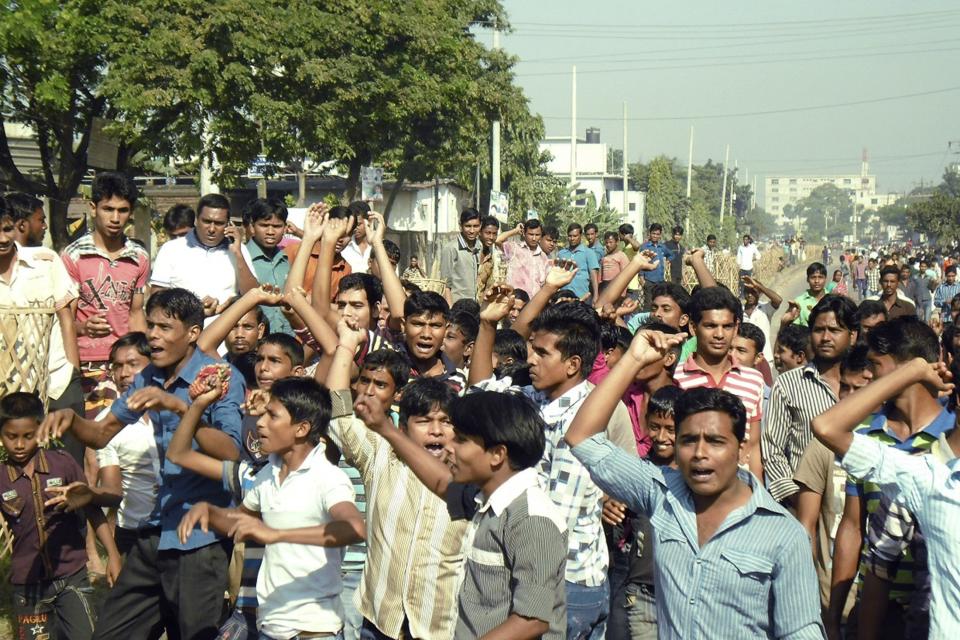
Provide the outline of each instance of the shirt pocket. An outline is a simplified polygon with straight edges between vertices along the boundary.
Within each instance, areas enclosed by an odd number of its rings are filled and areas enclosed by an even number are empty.
[[[722,550],[720,554],[721,585],[737,584],[737,592],[750,597],[764,600],[768,598],[772,577],[775,567],[772,562],[754,555],[732,550]]]
[[[3,512],[12,518],[17,519],[20,517],[25,505],[25,499],[21,497],[14,497],[16,498],[7,499],[0,501],[0,508],[2,508]]]
[[[503,606],[504,595],[511,593],[510,584],[511,580],[510,571],[506,565],[504,556],[501,552],[484,550],[472,547],[466,551],[466,563],[462,591],[462,595],[465,599],[486,609],[491,609]]]

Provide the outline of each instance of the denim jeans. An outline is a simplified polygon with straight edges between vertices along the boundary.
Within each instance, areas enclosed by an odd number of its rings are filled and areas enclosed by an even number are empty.
[[[354,596],[359,586],[362,575],[362,571],[345,571],[342,575],[342,589],[341,598],[344,614],[343,618],[344,626],[343,633],[345,640],[359,640],[363,618],[359,611],[354,604]]]
[[[604,638],[610,606],[609,582],[605,581],[602,585],[594,587],[584,586],[569,582],[565,582],[567,602],[567,640],[600,640]]]
[[[245,611],[235,608],[229,617],[220,627],[218,631],[217,640],[256,640],[258,637],[256,614],[253,610]]]
[[[94,614],[88,599],[91,589],[88,582],[85,568],[77,573],[55,580],[23,585],[13,585],[13,595],[14,613],[19,629],[19,637],[28,640],[38,639],[53,640],[89,640],[93,632],[94,622]]]

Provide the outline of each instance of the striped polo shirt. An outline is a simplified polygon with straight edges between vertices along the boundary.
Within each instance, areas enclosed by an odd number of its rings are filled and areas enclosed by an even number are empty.
[[[388,637],[399,639],[405,620],[412,638],[452,638],[457,618],[457,595],[461,579],[468,522],[451,520],[445,502],[426,488],[397,456],[387,441],[367,428],[352,412],[352,397],[349,389],[332,392],[333,408],[329,435],[342,452],[345,460],[358,470],[366,490],[367,557],[355,602],[360,613]]]
[[[887,406],[882,411],[875,414],[868,425],[860,428],[856,432],[878,441],[897,450],[903,451],[911,455],[927,453],[943,434],[954,428],[955,422],[954,414],[944,408],[930,424],[902,441],[887,428]],[[913,554],[908,545],[903,555],[889,593],[889,600],[903,603],[907,602],[915,589]],[[846,489],[847,495],[859,496],[868,519],[879,509],[883,495],[882,487],[872,482],[860,482],[853,478],[848,478]],[[865,538],[861,551],[859,571],[861,581],[866,568],[865,562],[868,551],[868,542]]]
[[[738,365],[731,356],[729,360],[729,368],[717,381],[697,363],[696,354],[686,360],[682,367],[674,373],[674,383],[684,391],[702,387],[723,389],[738,397],[742,402],[746,410],[746,419],[749,427],[749,423],[758,421],[763,417],[762,405],[764,389],[764,382],[762,374],[755,369]]]

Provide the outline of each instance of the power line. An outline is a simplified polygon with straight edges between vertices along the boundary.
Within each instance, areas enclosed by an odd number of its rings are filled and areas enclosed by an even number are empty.
[[[863,105],[921,97],[952,92],[960,90],[960,86],[954,86],[934,90],[869,99],[838,103],[797,107],[790,107],[778,109],[748,112],[721,114],[681,116],[657,116],[628,118],[629,121],[669,121],[713,119],[759,116],[819,110],[841,107]],[[580,116],[583,120],[600,121],[612,121],[621,122],[623,118],[603,117],[590,117]],[[569,120],[568,116],[540,116],[546,120]]]
[[[679,65],[667,67],[651,66],[627,69],[584,69],[582,73],[608,73],[626,71],[638,71],[655,70],[663,68],[693,68],[703,66],[726,66],[730,64],[720,61],[729,60],[738,64],[761,64],[800,61],[808,61],[911,54],[952,51],[958,50],[958,47],[947,47],[928,49],[914,49],[892,50],[887,47],[879,51],[877,46],[867,47],[839,49],[823,52],[826,55],[809,55],[809,52],[787,52],[785,56],[796,54],[807,57],[786,57],[779,59],[753,59],[759,54],[749,53],[705,57],[701,56],[666,58],[653,58],[648,62],[678,62],[707,61],[693,65]],[[957,44],[956,38],[920,43],[912,43],[904,46],[925,46],[935,44]],[[517,76],[565,75],[570,72],[564,71],[522,73]],[[626,59],[589,62],[585,64],[606,64],[638,62],[643,60]],[[578,63],[578,71],[582,68]],[[845,51],[850,53],[839,53]]]
[[[900,51],[886,51],[869,54],[850,54],[831,56],[815,56],[759,60],[742,60],[727,62],[706,62],[695,64],[682,65],[676,64],[670,65],[604,69],[589,69],[581,72],[584,74],[630,73],[646,71],[656,71],[751,65],[762,64],[778,64],[796,62],[804,62],[888,56],[895,55],[905,55],[948,52],[960,50],[960,47],[944,47],[922,50]],[[518,73],[515,77],[535,77],[564,76],[569,75],[569,71]]]

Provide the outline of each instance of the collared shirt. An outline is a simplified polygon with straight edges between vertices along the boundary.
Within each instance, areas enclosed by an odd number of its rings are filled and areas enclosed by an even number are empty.
[[[408,623],[412,637],[446,639],[452,637],[457,615],[457,594],[462,574],[463,553],[468,525],[465,521],[452,521],[443,501],[427,489],[395,454],[392,447],[379,435],[369,430],[352,412],[352,398],[348,389],[333,392],[333,410],[329,433],[343,453],[345,459],[361,473],[367,496],[367,558],[355,603],[361,614],[389,637],[399,638],[405,619]]]
[[[295,637],[300,631],[336,633],[343,627],[340,601],[343,548],[281,542],[267,545],[257,581],[258,623],[262,634],[278,638]],[[326,459],[322,442],[314,448],[297,468],[281,480],[282,462],[278,455],[271,454],[269,463],[257,473],[253,486],[243,499],[243,507],[259,513],[264,523],[273,529],[290,529],[321,526],[333,521],[329,510],[341,503],[353,503],[354,497],[351,483],[345,474]]]
[[[539,488],[536,470],[528,468],[514,474],[492,493],[486,501],[459,485],[448,489],[447,506],[453,519],[472,518],[470,538],[473,542],[467,547],[463,581],[458,602],[459,613],[454,637],[458,640],[472,640],[480,637],[506,621],[511,613],[548,622],[549,629],[542,638],[557,640],[565,637],[566,623],[564,568],[567,552],[566,523],[548,496]]]
[[[78,336],[77,341],[81,362],[109,361],[111,345],[120,337],[129,332],[129,322],[134,294],[142,293],[148,281],[150,270],[150,254],[141,246],[129,238],[124,237],[124,245],[119,255],[112,258],[97,246],[92,233],[88,233],[67,246],[60,254],[67,272],[79,288],[79,298],[76,316],[77,322],[83,322],[96,314],[105,314],[111,329],[110,335],[100,337]]]
[[[189,290],[201,299],[208,296],[216,299],[222,304],[238,294],[237,262],[226,239],[213,248],[199,242],[196,230],[192,230],[185,236],[168,241],[161,246],[154,263],[150,284],[162,288],[183,288]],[[245,246],[240,248],[246,262],[251,262]]]
[[[100,468],[115,466],[119,468],[121,478],[122,500],[117,512],[117,526],[130,530],[135,530],[147,524],[155,507],[158,493],[158,481],[160,462],[152,424],[148,415],[144,416],[134,424],[128,425],[115,435],[105,447],[96,451],[97,462]],[[96,417],[98,421],[104,419],[111,411],[106,408]]]
[[[912,301],[906,297],[906,294],[898,287],[896,297],[892,305],[888,307],[888,321],[898,317],[907,316],[916,316],[916,307]],[[880,295],[870,296],[866,299],[879,301],[886,305],[882,292]]]
[[[290,270],[290,260],[284,251],[276,249],[272,257],[266,255],[263,250],[253,239],[245,245],[249,256],[248,268],[256,276],[258,283],[274,285],[282,290],[286,283]],[[293,330],[288,320],[278,306],[262,306],[261,308],[268,320],[270,332],[280,332],[293,335]]]
[[[351,239],[350,243],[345,247],[341,253],[342,258],[350,265],[352,273],[367,273],[369,269],[369,261],[373,247],[368,243],[365,249],[361,250],[355,239]]]
[[[601,281],[608,282],[616,278],[629,264],[629,260],[624,252],[618,250],[610,254],[604,255],[601,259]]]
[[[822,298],[824,294],[819,298],[811,294],[808,289],[794,300],[799,307],[800,311],[798,318],[793,323],[803,326],[808,326],[810,312]]]
[[[764,474],[767,487],[775,499],[782,500],[797,492],[799,488],[792,478],[799,462],[812,438],[811,423],[814,418],[831,408],[839,400],[828,383],[822,379],[814,363],[808,363],[802,366],[780,374],[772,387],[762,439]]]
[[[951,309],[951,302],[955,296],[960,295],[960,282],[956,282],[952,285],[945,282],[937,287],[934,294],[933,306],[941,312],[943,322],[952,322]]]
[[[578,269],[572,281],[565,288],[575,293],[579,297],[592,293],[590,275],[591,271],[600,271],[600,264],[596,253],[582,243],[573,249],[567,248],[561,249],[558,253],[558,259],[571,260],[575,262]]]
[[[946,465],[930,456],[915,457],[893,449],[860,434],[855,434],[853,442],[842,461],[844,468],[852,475],[879,484],[884,492],[896,493],[918,519],[926,540],[931,581],[930,638],[960,638],[960,612],[955,605],[960,599],[960,542],[957,536],[957,524],[960,513],[960,461],[955,457]]]
[[[758,327],[764,335],[765,341],[764,347],[762,352],[765,360],[769,363],[773,363],[773,345],[775,340],[771,339],[771,334],[770,319],[773,313],[772,306],[768,303],[760,303],[749,312],[744,309],[743,322],[752,324]]]
[[[536,391],[531,385],[518,390],[534,402],[547,426],[545,451],[537,467],[541,487],[559,509],[567,524],[568,536],[568,551],[566,569],[566,581],[586,586],[601,586],[606,579],[608,556],[606,543],[601,524],[602,494],[584,466],[572,454],[564,436],[586,397],[594,387],[585,380],[552,401],[544,393]],[[490,379],[471,388],[503,392],[511,387],[512,382],[508,377],[501,380]],[[636,452],[631,431],[627,448]]]
[[[549,260],[538,244],[532,251],[524,242],[514,242],[508,241],[503,244],[503,252],[507,262],[507,283],[516,289],[522,289],[532,297],[544,284],[549,264]]]
[[[673,252],[662,243],[655,243],[649,240],[641,245],[640,251],[651,251],[656,254],[655,261],[659,261],[655,269],[643,272],[643,276],[647,282],[655,283],[664,281],[664,272],[666,263],[673,259]]]
[[[335,254],[331,270],[331,279],[330,290],[331,302],[335,301],[338,292],[340,279],[353,272],[350,266],[339,254]],[[320,242],[318,241],[311,250],[310,256],[304,276],[303,287],[307,292],[311,292],[318,267],[320,250]],[[284,252],[287,256],[290,264],[293,264],[302,245],[302,242],[295,242],[284,248]]]
[[[589,249],[595,252],[599,261],[602,261],[602,259],[606,254],[606,250],[602,239],[598,238],[598,240],[592,245],[586,245],[588,249]]]
[[[882,444],[911,455],[928,452],[942,435],[954,428],[955,423],[954,414],[944,409],[927,425],[902,440],[888,428],[886,412],[890,409],[885,406],[882,410],[873,416],[868,425],[858,428],[856,432],[876,440]],[[899,567],[888,594],[890,600],[904,604],[909,602],[917,586],[914,576],[914,549],[908,546],[901,557]],[[880,511],[884,496],[882,489],[877,483],[862,480],[850,473],[845,490],[848,496],[858,496],[862,502],[862,508],[868,522]],[[864,541],[860,556],[859,572],[861,579],[867,568],[868,543]]]
[[[711,273],[715,273],[715,266],[716,254],[718,253],[716,249],[712,249],[707,244],[700,248],[704,251],[704,261],[707,268]]]
[[[153,425],[156,444],[162,460],[157,502],[147,526],[159,526],[161,530],[159,550],[191,550],[209,545],[221,537],[211,530],[208,534],[196,528],[186,543],[180,543],[177,528],[182,517],[194,504],[203,501],[222,507],[231,505],[231,497],[219,481],[213,481],[175,465],[166,458],[166,450],[180,422],[180,416],[173,412],[152,410],[147,412]],[[190,404],[189,387],[204,366],[221,363],[196,348],[181,370],[169,385],[165,385],[167,375],[160,369],[151,364],[137,375],[132,386],[111,405],[111,413],[124,425],[135,424],[145,413],[132,410],[127,405],[128,398],[138,390],[150,386],[159,387]],[[232,366],[228,394],[207,408],[202,417],[202,423],[220,429],[232,439],[241,451],[241,406],[245,396],[245,387],[242,375]]]
[[[240,579],[235,606],[239,609],[246,608],[256,609],[258,605],[257,592],[257,585],[265,550],[264,545],[248,540],[244,544]],[[262,468],[263,464],[255,464],[245,459],[237,461],[222,461],[222,477],[223,487],[229,491],[235,502],[242,503],[245,496],[253,487],[256,481],[256,475]]]
[[[9,283],[0,277],[0,307],[43,307],[50,306],[57,310],[67,307],[78,295],[78,288],[67,272],[65,265],[55,252],[44,247],[23,247],[17,244],[17,253]],[[48,355],[48,378],[47,392],[50,399],[58,399],[68,386],[74,370],[73,365],[67,360],[59,318],[54,314],[51,328]],[[38,380],[20,380],[20,386],[24,389],[34,388]]]
[[[10,580],[14,584],[33,584],[71,575],[83,569],[87,560],[85,541],[83,511],[67,512],[57,508],[44,506],[44,501],[51,497],[45,492],[47,488],[65,486],[75,481],[86,482],[83,471],[70,455],[62,451],[38,449],[34,456],[34,471],[31,477],[24,475],[22,468],[9,463],[0,463],[0,508],[14,538],[12,551]]]
[[[764,416],[762,407],[764,383],[762,374],[755,369],[748,367],[741,367],[730,357],[729,361],[730,367],[718,380],[714,380],[708,372],[701,368],[694,357],[689,357],[684,363],[682,367],[674,373],[675,384],[683,390],[687,390],[702,387],[723,389],[738,397],[743,402],[746,412],[747,423],[758,421]]]
[[[824,637],[815,571],[811,559],[810,541],[801,525],[762,488],[752,474],[742,470],[737,473],[753,492],[747,504],[732,511],[704,546],[700,546],[693,496],[680,471],[624,455],[600,434],[580,444],[572,451],[587,467],[601,489],[650,519],[655,538],[654,563],[658,630],[660,639],[769,637],[795,639]]]
[[[462,370],[458,369],[453,362],[443,351],[439,351],[437,355],[444,369],[443,373],[439,375],[430,377],[441,381],[449,385],[458,395],[462,395],[465,389],[467,377]],[[397,351],[403,355],[408,363],[412,363],[412,359],[405,343],[401,343],[395,346]],[[421,373],[411,364],[409,374],[410,380],[421,377]]]
[[[451,291],[451,298],[454,302],[459,299],[465,298],[477,300],[477,277],[479,269],[479,253],[482,247],[479,240],[475,241],[473,247],[468,246],[462,234],[458,234],[455,240],[449,242],[442,247],[440,255],[440,272]]]
[[[870,269],[868,268],[865,272],[868,285],[867,286],[869,292],[878,292],[880,289],[880,271],[878,268]]]

